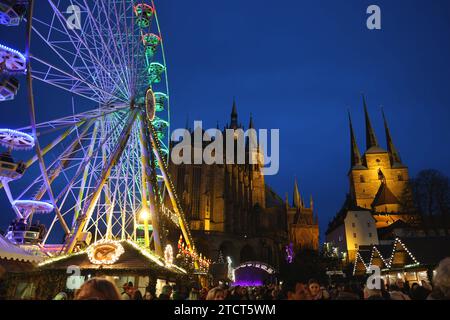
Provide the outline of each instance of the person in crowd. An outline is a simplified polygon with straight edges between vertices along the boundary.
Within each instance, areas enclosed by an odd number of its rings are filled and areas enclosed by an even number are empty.
[[[381,289],[371,288],[368,287],[367,284],[366,285],[364,288],[364,299],[367,300],[384,300],[383,296],[382,295]]]
[[[351,285],[349,284],[345,284],[341,286],[340,285],[339,291],[335,299],[336,300],[358,300],[360,299],[359,295],[354,292]]]
[[[206,300],[206,296],[207,296],[209,290],[206,288],[202,288],[200,291],[200,299],[198,300]]]
[[[159,300],[170,300],[173,291],[172,286],[171,286],[167,284],[163,286],[161,293],[159,296]]]
[[[389,286],[389,291],[391,300],[411,300],[409,296],[400,290],[400,289],[397,285],[393,284]]]
[[[238,293],[240,298],[238,299],[241,300],[250,300],[249,295],[248,289],[245,287],[240,287],[240,289]]]
[[[381,292],[382,296],[384,300],[391,300],[391,298],[390,294],[387,290],[387,289],[384,279],[380,278]]]
[[[191,289],[189,295],[188,300],[200,300],[200,293],[198,289],[194,287],[192,288]]]
[[[236,286],[231,288],[227,295],[227,300],[240,300],[240,286]]]
[[[411,287],[410,296],[411,300],[426,300],[431,291],[424,287],[418,284],[419,283],[414,283]]]
[[[309,292],[308,287],[305,283],[299,281],[295,282],[289,281],[284,283],[283,284],[282,291],[281,295],[283,299],[288,300],[311,300],[311,297]]]
[[[411,288],[409,282],[410,281],[405,281],[404,284],[404,286],[402,292],[407,295],[408,295],[409,297]]]
[[[308,283],[308,289],[312,300],[328,300],[330,297],[329,293],[324,289],[326,288],[321,287],[319,282],[318,281],[314,279],[310,279]]]
[[[433,289],[427,299],[430,300],[450,300],[450,258],[446,258],[440,262],[436,270],[436,272],[433,278]]]
[[[215,287],[210,290],[209,291],[206,297],[206,300],[224,300],[225,298],[224,290],[220,287]]]
[[[140,290],[135,290],[133,293],[132,300],[143,300],[143,298],[142,294]]]
[[[148,288],[147,288],[143,298],[143,300],[155,300],[156,297],[154,292]]]
[[[421,280],[420,285],[421,283],[421,286],[425,288],[427,290],[431,292],[433,289],[431,284],[427,281]]]
[[[106,279],[102,278],[92,278],[84,283],[75,293],[75,300],[121,300],[121,296],[118,289],[115,284]]]
[[[122,300],[130,300],[131,298],[129,294],[128,293],[128,283],[124,283],[122,287],[122,291],[121,294]]]

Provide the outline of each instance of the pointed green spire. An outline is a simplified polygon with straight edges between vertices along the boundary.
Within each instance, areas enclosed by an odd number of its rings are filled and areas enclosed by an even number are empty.
[[[351,168],[352,168],[357,165],[362,165],[361,156],[356,140],[352,123],[350,112],[348,110],[349,124],[350,129],[351,147]]]
[[[382,113],[384,122],[386,138],[387,145],[388,151],[390,155],[391,161],[392,164],[397,163],[402,164],[401,159],[399,153],[396,148],[393,142],[390,131],[388,125],[385,115],[384,111],[382,108]]]
[[[379,145],[369,117],[365,97],[363,94],[363,103],[365,115],[366,133],[366,148],[367,150],[373,147],[379,147]]]
[[[253,117],[251,113],[250,116],[249,129],[254,129]]]

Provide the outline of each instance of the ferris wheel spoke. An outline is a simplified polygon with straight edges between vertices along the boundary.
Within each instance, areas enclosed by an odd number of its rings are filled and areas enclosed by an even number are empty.
[[[98,158],[98,155],[103,147],[106,143],[111,137],[114,131],[112,131],[105,137],[100,140],[97,139],[98,122],[96,124],[97,129],[94,127],[94,132],[91,138],[90,144],[87,152],[85,156],[80,163],[76,172],[69,183],[65,186],[56,199],[60,199],[65,193],[69,191],[80,176],[83,172],[83,176],[80,189],[80,192],[76,200],[81,202],[85,193],[84,189],[85,189],[89,172],[90,171],[95,171],[95,164],[92,166],[89,165],[92,159]],[[115,129],[117,132],[120,128],[119,124]],[[95,148],[96,141],[99,141],[99,145]]]
[[[127,100],[118,96],[116,96],[105,90],[93,84],[86,81],[84,77],[77,77],[33,55],[31,55],[31,59],[38,63],[33,65],[33,78],[39,80],[48,84],[78,95],[83,97],[103,104],[106,101],[118,101],[127,102]]]
[[[70,253],[74,248],[80,234],[85,227],[91,216],[94,211],[102,191],[102,186],[109,177],[113,166],[115,165],[122,154],[125,147],[129,139],[133,125],[137,116],[138,110],[136,109],[130,111],[126,124],[121,133],[121,135],[116,147],[108,160],[107,164],[102,171],[101,176],[96,181],[94,191],[90,194],[88,199],[84,205],[82,214],[77,221],[76,229],[69,242],[66,250]]]
[[[100,41],[100,44],[104,54],[106,53],[107,57],[109,57],[109,61],[112,65],[124,88],[128,88],[129,85],[129,81],[126,81],[126,74],[123,72],[126,70],[125,65],[122,59],[124,57],[118,52],[117,35],[117,30],[112,30],[110,22],[109,16],[104,17],[106,21],[107,28],[100,28],[97,21],[102,21],[101,13],[103,12],[105,15],[108,11],[104,5],[104,1],[97,2],[97,10],[98,14],[97,17],[94,17],[93,13],[89,6],[86,2],[86,0],[83,1],[87,9],[88,16],[91,21],[92,26],[94,27]],[[107,44],[104,38],[104,33],[107,33],[108,40],[112,42],[115,54],[113,58],[111,46]],[[131,94],[129,88],[128,90],[129,97]],[[100,8],[98,3],[102,4],[102,8]]]
[[[114,84],[114,91],[120,92],[122,97],[126,99],[129,98],[123,86],[118,82],[116,77],[117,75],[113,74],[108,70],[106,68],[103,61],[94,53],[92,47],[86,43],[86,38],[84,39],[74,30],[69,30],[66,26],[66,20],[61,12],[52,0],[48,0],[49,3],[57,18],[64,29],[68,38],[73,42],[75,48],[77,48],[76,44],[78,43],[82,45],[84,50],[88,53],[94,65],[87,65],[84,60],[80,55],[79,58],[83,61],[85,68],[93,68],[97,72],[96,76],[100,78],[107,77],[109,81]],[[89,10],[89,7],[82,6],[84,10]],[[83,32],[83,34],[91,34],[93,33],[87,32]],[[81,3],[77,2],[81,7]]]
[[[73,126],[78,126],[87,121],[96,119],[116,113],[127,112],[130,106],[118,105],[105,108],[99,108],[97,107],[91,110],[81,113],[72,115],[65,117],[43,122],[36,124],[36,130],[42,130],[37,133],[38,137],[41,136],[52,133],[56,130],[58,130]],[[31,131],[31,126],[16,129],[22,131]],[[48,129],[45,132],[44,129]]]
[[[101,85],[98,82],[98,77],[93,73],[94,67],[94,62],[91,61],[91,56],[82,49],[80,44],[75,43],[73,39],[67,40],[52,40],[51,38],[55,33],[61,36],[67,36],[68,30],[63,31],[54,27],[54,22],[48,24],[33,17],[33,22],[38,22],[38,26],[34,25],[33,30],[39,37],[59,58],[69,70],[77,75],[78,78],[86,78],[91,79],[97,86]],[[47,36],[37,29],[39,25],[44,26],[49,29]],[[68,58],[73,61],[69,63]],[[68,45],[67,49],[64,45]]]

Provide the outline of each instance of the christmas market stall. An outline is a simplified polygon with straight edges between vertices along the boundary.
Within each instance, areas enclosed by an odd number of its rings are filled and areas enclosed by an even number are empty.
[[[84,281],[94,277],[104,277],[114,282],[120,290],[124,284],[132,282],[134,287],[140,290],[143,295],[147,289],[157,294],[165,284],[186,283],[192,280],[189,273],[184,269],[177,266],[173,263],[173,258],[170,254],[170,250],[166,250],[165,260],[132,241],[124,240],[125,241],[100,240],[81,251],[66,255],[62,255],[50,258],[38,264],[36,269],[31,272],[17,274],[9,278],[8,297],[17,297],[15,283],[26,283],[28,293],[19,297],[23,299],[52,299],[60,292],[66,292],[70,297],[74,292]]]
[[[31,272],[42,259],[41,257],[32,254],[13,244],[4,237],[0,235],[0,299],[6,299],[8,296],[7,288],[8,288],[9,279],[15,278],[19,275],[27,272]],[[21,295],[26,294],[26,285],[22,281],[18,281],[14,284],[16,295],[12,297],[20,298]]]
[[[431,282],[434,271],[440,261],[447,257],[450,257],[450,237],[429,237],[397,238],[389,245],[375,245],[370,248],[366,247],[360,247],[356,256],[353,276],[362,276],[368,273],[372,273],[371,268],[376,267],[380,269],[382,276],[386,283],[391,283],[399,279],[412,283]]]

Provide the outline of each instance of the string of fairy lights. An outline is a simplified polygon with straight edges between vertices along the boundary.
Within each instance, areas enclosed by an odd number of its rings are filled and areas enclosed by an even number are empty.
[[[414,255],[408,248],[405,243],[402,242],[400,238],[396,238],[393,243],[393,245],[390,257],[387,259],[384,257],[376,246],[372,247],[370,259],[368,264],[366,264],[359,250],[357,251],[353,270],[353,274],[355,274],[357,270],[358,260],[362,263],[367,272],[368,272],[373,262],[375,254],[377,254],[384,264],[386,268],[385,270],[393,269],[395,254],[402,251],[406,252],[413,262],[412,264],[405,265],[405,269],[407,267],[409,268],[418,266],[421,264]],[[398,246],[402,246],[399,251]]]

